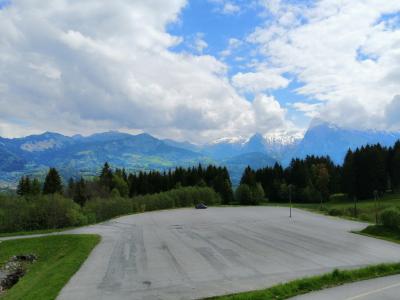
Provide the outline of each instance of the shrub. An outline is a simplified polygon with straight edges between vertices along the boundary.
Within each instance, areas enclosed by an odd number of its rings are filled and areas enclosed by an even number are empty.
[[[348,196],[346,194],[340,193],[336,193],[338,194],[334,194],[329,197],[329,201],[334,202],[344,202],[349,200]]]
[[[382,225],[388,228],[396,230],[400,229],[400,210],[396,208],[388,208],[381,213],[380,220],[381,218]]]
[[[87,201],[84,207],[84,213],[88,216],[91,221],[98,222],[104,221],[110,219],[114,217],[132,213],[136,212],[135,207],[130,199],[119,197],[113,197],[109,198],[99,198]]]
[[[328,213],[330,216],[340,216],[344,213],[342,211],[338,209],[333,208],[329,210]]]
[[[47,229],[77,226],[104,221],[119,216],[138,212],[149,211],[179,207],[187,207],[202,202],[208,205],[212,205],[221,203],[221,198],[214,190],[208,187],[184,187],[156,194],[126,198],[119,196],[120,192],[116,189],[113,197],[105,198],[96,198],[86,201],[83,208],[72,200],[57,194],[44,196],[30,197],[28,201],[25,197],[5,196],[0,195],[0,232],[9,232],[26,231],[40,229]]]
[[[237,189],[235,193],[235,197],[237,202],[239,202],[240,205],[251,205],[252,203],[252,197],[250,187],[246,184],[241,184]]]
[[[83,225],[87,224],[88,218],[84,215],[80,206],[75,203],[72,199],[65,198],[60,195],[57,194],[53,195],[32,197],[28,200],[23,197],[0,197],[0,232],[11,232],[44,229],[58,228]]]
[[[264,200],[265,195],[264,190],[261,184],[259,183],[257,183],[256,186],[252,187],[251,189],[252,199],[252,203],[253,205],[257,205]]]
[[[371,219],[367,214],[363,213],[359,215],[359,219],[363,221],[370,221]]]

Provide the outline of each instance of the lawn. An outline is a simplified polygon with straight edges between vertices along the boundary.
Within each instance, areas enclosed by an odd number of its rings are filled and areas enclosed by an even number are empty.
[[[3,295],[0,298],[6,300],[16,299],[35,300],[40,300],[55,299],[60,291],[70,278],[77,271],[93,249],[100,241],[100,237],[96,235],[58,235],[52,236],[4,241],[0,243],[0,264],[3,264],[10,259],[13,255],[24,254],[34,254],[38,256],[38,260],[34,263],[28,266],[28,270],[25,276],[13,287]]]
[[[57,232],[61,232],[69,230],[76,228],[77,227],[64,227],[66,228],[52,229],[46,229],[27,231],[23,231],[7,233],[0,233],[0,238],[4,237],[8,237],[21,236],[28,235],[45,234]]]
[[[330,201],[322,204],[322,209],[320,203],[302,204],[294,203],[292,207],[309,210],[316,212],[323,213],[329,215],[342,217],[364,221],[374,223],[375,221],[375,210],[378,214],[378,221],[380,212],[390,207],[400,207],[400,194],[388,194],[378,200],[376,204],[376,210],[375,209],[375,202],[373,199],[358,201],[357,204],[356,214],[355,215],[354,202],[350,201]],[[288,206],[288,203],[270,203],[266,205],[277,206]]]
[[[383,226],[379,225],[375,226],[374,224],[373,226],[369,226],[363,230],[359,232],[356,232],[356,233],[372,237],[378,238],[389,241],[397,243],[400,243],[400,230],[397,230],[389,229]]]

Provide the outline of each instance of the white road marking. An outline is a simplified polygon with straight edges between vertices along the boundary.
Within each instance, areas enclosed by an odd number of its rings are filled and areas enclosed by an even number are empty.
[[[391,285],[378,289],[361,294],[353,297],[348,298],[345,300],[353,300],[363,298],[363,297],[378,293],[383,291],[389,289],[400,286],[400,283],[396,283],[396,284]]]

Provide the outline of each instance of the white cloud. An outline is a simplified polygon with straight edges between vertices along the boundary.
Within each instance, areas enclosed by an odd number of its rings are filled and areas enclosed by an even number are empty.
[[[286,124],[285,115],[285,110],[281,107],[279,103],[274,97],[261,94],[258,94],[255,98],[252,104],[255,114],[255,118],[258,124],[262,124],[261,128],[264,127],[264,130],[270,129],[282,128]]]
[[[230,2],[225,2],[223,6],[222,11],[224,14],[231,14],[238,13],[240,11],[240,7],[239,6],[235,4]]]
[[[237,3],[234,2],[236,1],[224,0],[207,0],[212,3],[216,6],[214,10],[214,12],[220,13],[222,14],[231,15],[236,14],[241,12],[241,6]]]
[[[314,118],[318,116],[319,115],[319,111],[322,105],[321,103],[312,103],[300,102],[296,102],[291,105],[295,110],[302,112],[307,116],[311,118]]]
[[[203,53],[203,50],[207,48],[208,47],[208,43],[204,40],[204,34],[202,33],[197,33],[195,37],[194,42],[193,48],[199,53]]]
[[[68,134],[79,133],[87,134],[112,129],[121,129],[134,132],[141,130],[164,137],[187,139],[196,142],[208,141],[223,136],[248,135],[262,128],[269,130],[264,124],[276,114],[276,110],[266,109],[262,118],[256,110],[265,106],[250,103],[236,92],[226,75],[227,66],[213,56],[171,52],[170,48],[182,41],[181,37],[173,36],[166,31],[166,26],[172,22],[176,22],[182,9],[186,4],[186,0],[169,0],[139,1],[117,0],[109,3],[92,0],[73,2],[58,0],[47,2],[36,0],[16,1],[0,11],[0,125],[1,135],[14,136],[49,130]],[[200,36],[198,46],[199,53],[206,47]]]
[[[400,95],[396,95],[392,100],[387,106],[385,109],[385,114],[387,122],[387,125],[389,129],[396,129],[400,128],[400,117],[399,119],[400,113]]]
[[[257,93],[262,92],[269,89],[273,89],[284,88],[289,84],[289,80],[279,74],[273,70],[265,69],[254,72],[250,72],[244,73],[240,72],[236,74],[232,77],[232,82],[235,87],[242,91],[247,92]]]
[[[243,43],[242,41],[236,38],[230,38],[228,41],[228,47],[224,50],[220,52],[220,56],[224,57],[223,58],[231,55],[234,50],[240,47]]]
[[[395,14],[400,12],[400,2],[396,0],[378,1],[374,0],[356,1],[322,0],[307,6],[288,4],[283,1],[265,1],[266,8],[274,14],[274,21],[269,21],[265,26],[257,28],[247,39],[259,46],[260,53],[271,68],[279,68],[284,73],[292,73],[302,85],[296,92],[320,101],[324,107],[320,108],[320,117],[329,121],[355,127],[385,129],[385,108],[400,91],[400,27],[394,25]]]

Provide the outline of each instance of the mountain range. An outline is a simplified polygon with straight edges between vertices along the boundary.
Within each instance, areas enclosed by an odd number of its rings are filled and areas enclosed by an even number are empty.
[[[303,158],[307,155],[329,155],[335,163],[341,164],[347,151],[366,144],[380,143],[385,146],[390,146],[400,139],[400,133],[396,132],[372,131],[366,131],[347,129],[323,122],[312,124],[302,139],[290,138],[285,139],[266,137],[260,134],[256,134],[247,139],[221,139],[209,144],[199,146],[186,142],[180,142],[168,139],[162,140],[145,133],[137,135],[118,132],[108,132],[95,134],[87,137],[76,135],[71,137],[51,132],[19,138],[9,139],[0,137],[0,186],[14,186],[21,175],[43,176],[49,167],[53,166],[59,169],[64,178],[83,176],[89,177],[98,174],[99,170],[106,160],[114,167],[123,167],[130,171],[166,170],[179,166],[187,167],[199,164],[207,164],[211,163],[226,166],[230,172],[232,180],[236,185],[245,167],[249,165],[253,168],[259,168],[272,165],[278,162],[285,166],[289,164],[291,159],[295,157]]]

